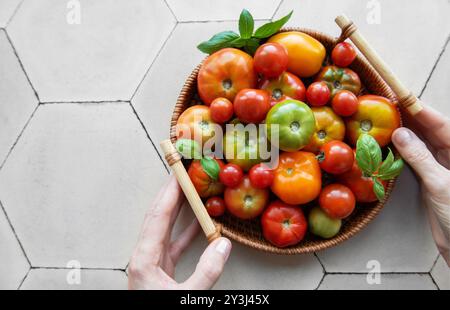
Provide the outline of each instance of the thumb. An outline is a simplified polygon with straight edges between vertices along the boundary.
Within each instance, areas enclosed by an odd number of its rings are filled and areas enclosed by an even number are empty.
[[[227,239],[222,237],[213,241],[206,249],[202,255],[193,274],[182,285],[183,289],[210,289],[216,282],[222,273],[225,264],[229,256],[231,249],[231,242]]]

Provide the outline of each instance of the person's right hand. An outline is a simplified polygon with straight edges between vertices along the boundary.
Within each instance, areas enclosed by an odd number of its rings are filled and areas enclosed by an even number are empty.
[[[407,117],[406,124],[410,129],[404,128],[397,129],[393,134],[392,139],[395,146],[401,155],[415,171],[421,182],[422,195],[423,201],[427,209],[434,239],[441,254],[450,267],[450,148],[450,120],[440,113],[430,107],[426,106],[420,112],[413,117]]]

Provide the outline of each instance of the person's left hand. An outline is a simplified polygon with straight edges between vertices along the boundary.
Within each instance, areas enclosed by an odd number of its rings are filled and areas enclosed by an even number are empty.
[[[196,218],[176,240],[171,241],[171,232],[181,207],[185,199],[180,187],[172,174],[169,181],[159,192],[152,206],[146,215],[140,238],[131,258],[128,270],[128,283],[129,289],[209,289],[215,284],[222,272],[231,250],[231,242],[225,238],[218,238],[208,245],[201,257],[193,274],[184,283],[177,283],[174,279],[175,267],[182,253],[190,244],[199,231],[199,225]]]

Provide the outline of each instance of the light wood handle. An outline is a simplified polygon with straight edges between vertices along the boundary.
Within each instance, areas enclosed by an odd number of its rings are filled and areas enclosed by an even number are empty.
[[[221,236],[219,226],[215,226],[195,188],[191,181],[181,160],[181,156],[175,148],[170,140],[163,140],[160,144],[165,156],[167,162],[171,168],[177,179],[192,209],[210,243]]]
[[[395,93],[399,99],[399,104],[411,114],[414,115],[422,110],[422,106],[418,98],[409,91],[399,79],[395,75],[385,62],[381,58],[362,35],[353,22],[343,14],[339,16],[334,20],[341,29],[343,33],[343,37],[348,37],[357,47],[374,68]]]

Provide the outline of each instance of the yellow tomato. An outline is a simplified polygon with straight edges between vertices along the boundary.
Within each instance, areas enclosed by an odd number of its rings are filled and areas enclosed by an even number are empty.
[[[213,122],[211,116],[210,108],[206,106],[202,105],[194,105],[185,110],[180,116],[177,122],[176,130],[177,136],[177,140],[182,138],[195,140],[202,145],[211,138],[215,136],[216,123]]]

